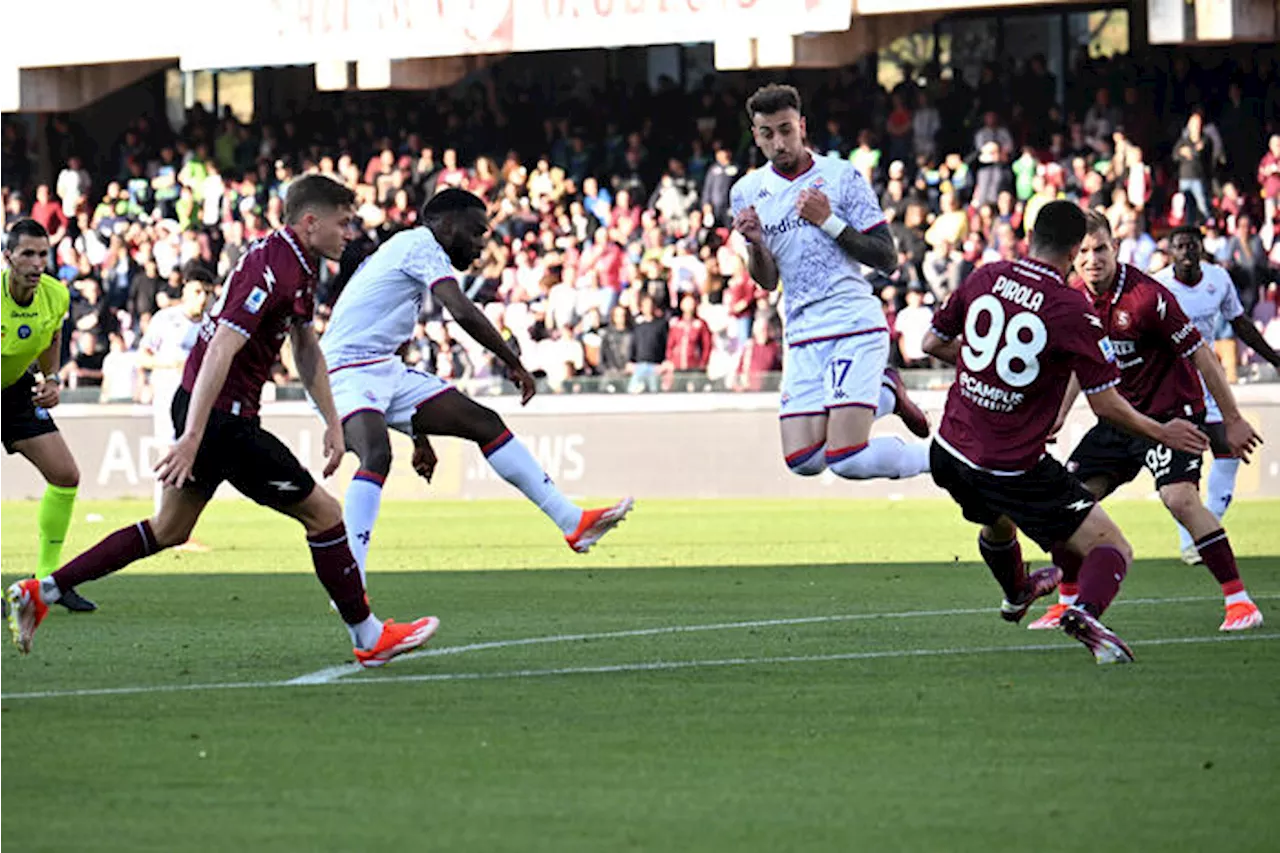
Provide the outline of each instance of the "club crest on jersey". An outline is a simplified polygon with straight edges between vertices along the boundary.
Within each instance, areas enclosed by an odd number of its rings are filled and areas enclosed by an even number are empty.
[[[245,300],[244,304],[245,310],[252,314],[257,314],[261,309],[266,300],[267,292],[262,288],[256,286]]]
[[[1128,312],[1124,310],[1121,310],[1116,312],[1116,326],[1121,329],[1128,328],[1131,321]]]
[[[19,339],[25,340],[31,336],[32,330],[30,326],[26,324],[21,324],[17,330],[17,335]]]

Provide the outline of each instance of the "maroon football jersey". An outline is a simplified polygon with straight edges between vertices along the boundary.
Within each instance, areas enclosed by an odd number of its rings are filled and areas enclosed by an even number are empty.
[[[973,272],[934,315],[933,333],[944,340],[963,338],[956,364],[956,380],[950,390],[936,440],[945,449],[975,467],[1001,474],[1030,470],[1044,454],[1046,440],[1054,424],[1072,372],[1076,373],[1087,394],[1118,385],[1119,375],[1101,323],[1081,294],[1071,289],[1052,267],[1030,259],[990,264]]]
[[[192,392],[205,354],[218,326],[227,326],[249,339],[232,361],[226,380],[215,401],[214,408],[237,415],[255,415],[259,409],[262,388],[279,356],[285,338],[294,323],[311,323],[313,316],[318,264],[307,257],[290,228],[284,228],[253,245],[240,261],[224,285],[223,293],[204,321],[196,344],[186,362],[181,387]]]
[[[1072,285],[1091,301],[1113,345],[1121,375],[1120,393],[1139,412],[1161,421],[1178,416],[1191,416],[1204,411],[1203,392],[1198,371],[1188,357],[1204,343],[1194,324],[1188,319],[1174,296],[1157,282],[1130,265],[1119,264],[1114,288],[1094,296],[1081,281]]]

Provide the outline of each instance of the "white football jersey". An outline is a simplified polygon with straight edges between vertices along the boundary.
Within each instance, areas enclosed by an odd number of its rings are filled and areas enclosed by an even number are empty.
[[[735,215],[744,208],[754,207],[762,224],[766,246],[776,261],[784,293],[786,341],[790,345],[887,327],[881,304],[862,272],[862,265],[847,255],[829,235],[797,214],[798,193],[807,188],[819,189],[829,198],[833,213],[858,230],[867,232],[886,220],[869,183],[846,159],[814,154],[812,167],[792,180],[780,174],[770,165],[753,171],[738,181],[731,190],[731,208]]]
[[[192,320],[181,307],[176,305],[159,310],[152,318],[140,347],[160,362],[166,364],[176,363],[176,367],[159,367],[152,370],[151,381],[158,389],[167,389],[180,383],[186,358],[197,342],[203,316]]]
[[[455,277],[449,257],[427,227],[416,227],[396,234],[367,258],[342,291],[320,343],[330,369],[354,362],[392,356],[401,345],[411,339],[427,291],[438,282]]]
[[[1188,285],[1178,280],[1174,274],[1174,267],[1169,265],[1152,276],[1174,295],[1180,306],[1207,342],[1211,343],[1216,339],[1220,318],[1230,322],[1244,314],[1235,286],[1226,270],[1222,267],[1201,261],[1202,278],[1196,285]]]

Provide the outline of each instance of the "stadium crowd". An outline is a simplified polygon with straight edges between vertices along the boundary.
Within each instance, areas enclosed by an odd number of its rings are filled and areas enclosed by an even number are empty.
[[[778,295],[751,283],[728,225],[729,188],[760,160],[741,103],[759,79],[749,74],[722,74],[694,92],[674,86],[545,91],[487,80],[446,93],[381,94],[375,102],[327,94],[285,116],[245,124],[195,108],[182,129],[143,115],[112,145],[97,147],[65,116],[50,117],[43,143],[61,170],[46,183],[35,173],[22,124],[5,120],[2,161],[6,224],[28,214],[49,228],[55,249],[51,270],[70,286],[74,298],[64,339],[67,384],[100,387],[102,400],[148,400],[146,377],[135,354],[153,312],[179,300],[186,265],[199,263],[224,278],[252,242],[280,225],[282,199],[295,175],[327,173],[356,189],[364,238],[377,242],[416,222],[418,207],[441,187],[464,187],[490,203],[494,237],[464,286],[550,390],[761,389],[782,366]],[[930,366],[920,347],[934,308],[973,268],[1021,254],[1040,207],[1058,197],[1105,211],[1120,241],[1120,259],[1152,271],[1168,263],[1163,235],[1183,222],[1202,225],[1210,253],[1230,271],[1244,305],[1274,345],[1280,345],[1280,68],[1270,57],[1203,74],[1178,53],[1166,69],[1126,58],[1077,60],[1066,83],[1067,103],[1056,103],[1057,84],[1039,56],[1024,64],[988,63],[973,83],[928,68],[888,91],[851,69],[793,79],[805,94],[810,144],[819,151],[849,158],[876,188],[899,248],[897,270],[869,273],[895,334],[894,361],[906,367]],[[429,297],[405,357],[478,393],[502,387],[501,366],[462,337]],[[322,332],[333,298],[334,264],[323,271],[317,324]],[[287,382],[292,368],[286,356],[276,379]]]

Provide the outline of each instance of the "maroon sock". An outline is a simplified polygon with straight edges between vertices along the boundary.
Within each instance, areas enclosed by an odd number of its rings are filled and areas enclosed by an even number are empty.
[[[358,565],[349,549],[345,527],[341,522],[332,528],[307,537],[316,574],[347,624],[358,624],[369,617],[370,613]]]
[[[1075,584],[1078,580],[1083,559],[1062,545],[1056,545],[1050,551],[1054,565],[1061,569],[1063,573],[1062,583]]]
[[[1128,561],[1122,551],[1112,545],[1100,545],[1093,548],[1085,557],[1080,568],[1078,605],[1085,607],[1096,617],[1100,617],[1118,594],[1121,583],[1127,572]]]
[[[95,580],[117,571],[137,560],[163,550],[157,543],[149,521],[143,520],[133,525],[119,529],[106,537],[90,549],[51,574],[60,591],[67,591],[85,582]]]
[[[1026,575],[1019,542],[1017,538],[1003,543],[992,543],[980,535],[978,544],[981,555],[995,578],[1003,590],[1007,601],[1017,601],[1026,583]]]
[[[1196,547],[1206,567],[1220,584],[1224,585],[1240,580],[1238,569],[1232,548],[1224,530],[1220,528],[1195,542]]]

